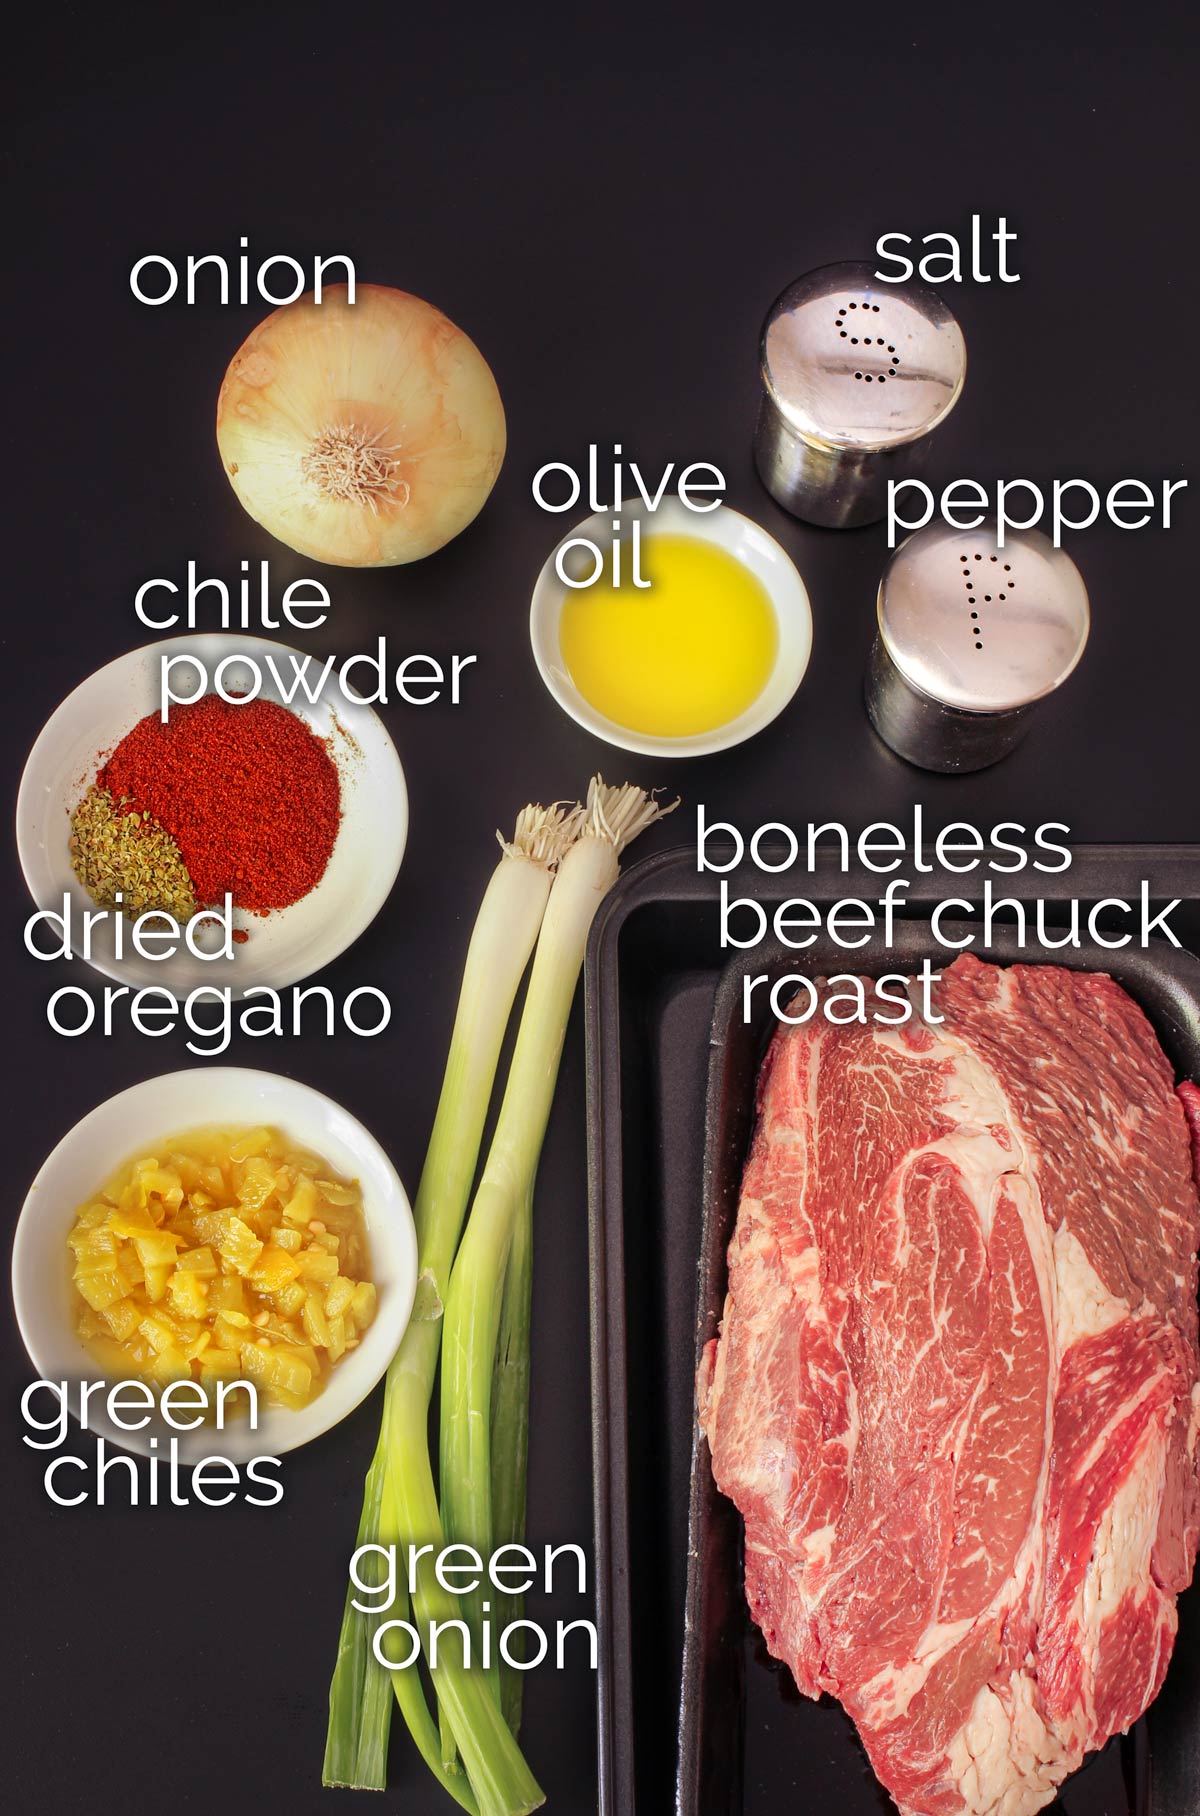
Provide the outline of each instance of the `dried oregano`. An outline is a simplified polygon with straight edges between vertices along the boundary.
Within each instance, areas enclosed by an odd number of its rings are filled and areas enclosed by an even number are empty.
[[[183,926],[198,910],[191,880],[175,839],[152,816],[125,809],[108,790],[92,784],[71,815],[70,848],[72,867],[82,885],[101,908],[119,908],[132,918],[151,910],[165,911]]]

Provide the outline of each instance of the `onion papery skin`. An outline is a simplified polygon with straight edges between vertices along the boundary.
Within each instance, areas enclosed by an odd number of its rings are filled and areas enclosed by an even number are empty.
[[[506,446],[505,414],[493,374],[471,339],[435,307],[401,290],[358,283],[353,305],[344,286],[327,288],[319,305],[309,295],[276,310],[253,330],[229,365],[217,403],[217,441],[225,471],[245,511],[271,534],[302,555],[333,566],[386,567],[420,559],[448,543],[476,517],[499,474]],[[354,472],[347,483],[353,495],[330,496],[312,454],[348,442],[366,444],[365,481]]]

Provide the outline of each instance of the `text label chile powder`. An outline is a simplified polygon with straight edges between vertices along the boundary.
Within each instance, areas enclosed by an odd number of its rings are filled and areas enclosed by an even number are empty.
[[[200,904],[217,904],[228,894],[242,910],[261,913],[291,905],[320,881],[332,852],[340,818],[340,789],[337,769],[324,744],[296,714],[268,700],[231,703],[211,694],[195,703],[174,708],[166,724],[154,713],[141,720],[117,746],[96,779],[126,811],[149,813],[174,836]]]

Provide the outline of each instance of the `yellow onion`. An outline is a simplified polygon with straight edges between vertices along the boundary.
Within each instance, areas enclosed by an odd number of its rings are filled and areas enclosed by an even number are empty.
[[[343,285],[326,290],[319,305],[307,296],[274,311],[250,334],[228,367],[217,404],[217,440],[225,470],[243,507],[269,532],[304,556],[335,565],[369,568],[414,561],[445,545],[475,518],[495,482],[505,451],[506,433],[503,407],[493,375],[472,340],[435,307],[395,288],[358,284],[352,304]]]

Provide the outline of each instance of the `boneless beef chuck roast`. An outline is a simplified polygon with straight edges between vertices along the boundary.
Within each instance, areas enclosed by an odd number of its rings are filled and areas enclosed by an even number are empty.
[[[698,1404],[717,1482],[744,1515],[747,1600],[769,1646],[806,1694],[832,1693],[853,1716],[877,1774],[902,1810],[928,1816],[1024,1816],[1043,1807],[1084,1756],[1137,1719],[1161,1686],[1177,1627],[1175,1600],[1192,1575],[1199,1523],[1197,1289],[1199,1091],[1179,1086],[1144,1014],[1110,977],[1047,966],[998,967],[962,957],[947,970],[934,998],[941,1025],[835,1026],[821,1019],[777,1032],[759,1080],[759,1123],[744,1177],[721,1333],[701,1361]]]

